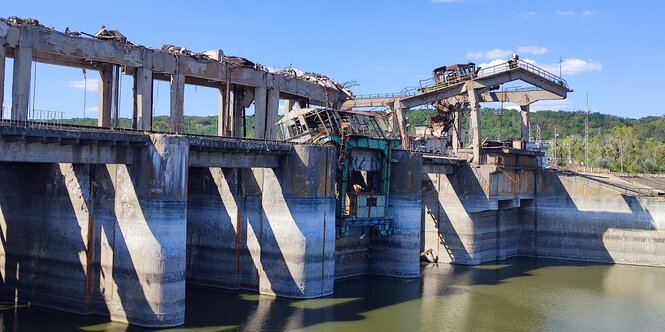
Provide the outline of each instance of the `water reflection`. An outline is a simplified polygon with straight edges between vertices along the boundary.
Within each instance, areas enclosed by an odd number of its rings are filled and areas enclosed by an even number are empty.
[[[428,265],[422,268],[422,278],[405,280],[380,277],[364,277],[336,281],[334,297],[306,300],[294,300],[191,286],[187,288],[186,326],[168,331],[222,331],[226,330],[259,331],[301,330],[306,331],[344,331],[489,330],[497,331],[510,330],[656,330],[665,325],[665,269],[659,268],[594,264],[574,262],[524,259],[517,259],[495,264],[476,266]],[[103,317],[74,315],[27,306],[15,308],[5,303],[0,311],[0,331],[55,330],[114,331],[146,331],[138,328],[116,323],[108,323]]]

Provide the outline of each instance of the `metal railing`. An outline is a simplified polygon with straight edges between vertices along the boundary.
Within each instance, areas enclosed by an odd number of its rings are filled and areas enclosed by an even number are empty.
[[[567,81],[558,76],[551,73],[541,68],[530,63],[519,60],[512,60],[507,62],[492,66],[491,67],[481,68],[477,74],[477,78],[482,78],[490,76],[509,71],[510,70],[521,68],[537,75],[551,82],[562,86],[568,88]]]
[[[2,122],[5,123],[16,126],[62,126],[64,122],[64,112],[60,111],[37,109],[28,110],[26,117],[17,119],[12,119],[12,109],[9,107],[2,107]]]
[[[399,98],[411,96],[415,96],[417,93],[417,89],[414,87],[404,88],[401,92],[395,93],[383,93],[367,94],[363,94],[354,96],[354,100],[365,99],[369,99],[392,98]]]

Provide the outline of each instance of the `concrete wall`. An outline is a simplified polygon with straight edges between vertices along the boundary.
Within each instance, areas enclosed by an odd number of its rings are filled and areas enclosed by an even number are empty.
[[[296,146],[293,154],[283,157],[278,169],[240,169],[196,168],[190,173],[188,225],[188,280],[207,285],[228,288],[241,288],[280,296],[304,298],[322,296],[332,294],[334,273],[335,201],[333,181],[336,162],[334,149],[309,146]]]
[[[94,313],[110,316],[112,320],[147,326],[164,326],[179,325],[184,322],[185,276],[186,175],[187,169],[187,142],[180,138],[151,134],[151,142],[148,147],[135,149],[133,165],[31,164],[0,164],[0,224],[3,234],[0,256],[0,272],[3,277],[2,292],[5,297],[48,307],[85,314]]]
[[[524,220],[520,224],[520,255],[529,256],[603,262],[657,266],[665,266],[665,199],[661,197],[641,197],[627,196],[595,181],[590,181],[581,177],[564,175],[546,171],[539,173],[537,199],[520,209]]]
[[[423,195],[421,251],[432,248],[439,261],[460,264],[476,264],[518,256],[524,256],[660,266],[665,263],[665,199],[656,197],[638,197],[626,196],[606,186],[579,176],[568,176],[544,170],[537,173],[525,172],[507,175],[489,166],[474,168],[460,165],[452,175],[425,173],[422,178]],[[504,177],[509,177],[515,181],[506,182]]]
[[[520,197],[531,197],[533,190],[533,175],[525,172],[521,174],[508,174],[496,170],[493,165],[472,167],[466,164],[455,168],[454,174],[426,173],[422,175],[423,198],[422,213],[422,242],[420,250],[433,249],[433,254],[439,257],[439,261],[460,264],[477,264],[516,256],[518,252],[518,237]]]
[[[377,235],[373,234],[366,234],[368,230],[364,228],[352,227],[349,232],[349,236],[337,239],[335,243],[335,278],[337,279],[369,274],[369,270],[371,254],[370,251],[370,238]]]
[[[393,151],[391,169],[390,195],[388,204],[395,220],[393,234],[384,237],[372,236],[370,240],[370,258],[369,273],[374,274],[395,277],[420,277],[420,271],[419,257],[420,249],[421,207],[421,184],[422,156],[405,151]]]

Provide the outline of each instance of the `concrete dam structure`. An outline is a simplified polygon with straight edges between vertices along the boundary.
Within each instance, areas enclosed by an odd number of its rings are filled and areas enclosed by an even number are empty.
[[[605,181],[583,175],[547,170],[538,165],[539,153],[515,148],[483,148],[478,127],[471,152],[455,145],[461,156],[426,154],[408,148],[404,119],[406,108],[436,100],[455,100],[477,116],[479,103],[496,97],[489,87],[507,80],[522,79],[555,91],[534,90],[503,94],[508,98],[524,98],[526,118],[529,103],[541,98],[560,98],[568,89],[560,80],[547,78],[530,67],[507,65],[504,69],[466,81],[430,87],[416,96],[397,96],[370,101],[390,104],[390,128],[379,131],[400,133],[403,146],[379,145],[396,139],[370,137],[364,123],[355,135],[342,135],[333,145],[274,141],[280,99],[288,113],[314,105],[336,110],[348,102],[367,103],[323,75],[292,72],[271,72],[245,59],[224,55],[220,50],[196,54],[177,48],[151,49],[134,45],[113,32],[88,39],[72,32],[57,32],[29,20],[0,20],[0,93],[5,89],[5,58],[13,58],[11,111],[0,117],[0,294],[4,299],[82,314],[96,314],[139,326],[158,327],[183,325],[185,318],[186,283],[296,298],[331,296],[335,279],[370,274],[403,278],[419,278],[421,253],[429,248],[440,263],[475,264],[518,256],[525,256],[662,266],[665,261],[665,198],[630,194]],[[29,109],[30,71],[32,61],[100,71],[98,127],[76,127],[35,118]],[[218,136],[182,135],[184,84],[219,88]],[[152,80],[165,80],[171,83],[170,133],[152,132]],[[133,128],[125,131],[114,126],[119,75],[135,78]],[[246,138],[243,129],[244,110],[253,103],[255,110],[255,139]],[[348,189],[362,182],[364,186],[380,188],[368,194],[362,186],[340,198],[340,182]],[[374,115],[348,111],[369,121]]]

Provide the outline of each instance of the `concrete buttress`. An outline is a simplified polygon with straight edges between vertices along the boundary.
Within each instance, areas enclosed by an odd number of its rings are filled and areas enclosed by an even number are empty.
[[[116,220],[111,241],[105,233],[113,252],[111,289],[105,288],[104,298],[112,319],[144,326],[173,326],[184,324],[185,292],[187,189],[188,141],[182,137],[163,135],[150,135],[151,141],[146,151],[137,150],[133,165],[107,165],[115,193],[114,207]],[[102,262],[102,270],[109,267]]]

